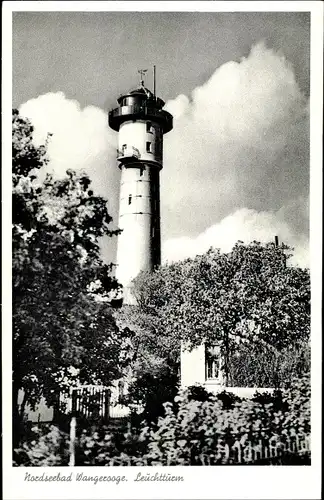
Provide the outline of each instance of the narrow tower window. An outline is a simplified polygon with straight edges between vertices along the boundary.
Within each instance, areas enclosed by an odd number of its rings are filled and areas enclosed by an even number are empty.
[[[149,133],[153,133],[152,123],[150,122],[146,122],[146,132]]]
[[[132,195],[130,194],[128,198],[128,205],[130,205],[132,201]]]
[[[151,142],[146,142],[146,152],[151,153]]]

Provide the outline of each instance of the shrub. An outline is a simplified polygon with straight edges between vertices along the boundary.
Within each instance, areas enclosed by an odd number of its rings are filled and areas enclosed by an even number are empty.
[[[82,464],[83,465],[109,465],[109,459],[116,454],[119,454],[118,445],[118,435],[114,435],[110,430],[105,427],[97,427],[83,431],[79,439],[76,456],[76,465]]]
[[[193,386],[188,387],[188,400],[191,401],[200,401],[204,402],[205,401],[209,401],[212,396],[213,396],[212,393],[211,393],[206,390],[204,386],[197,385],[193,385]]]
[[[163,404],[168,401],[173,400],[177,393],[178,389],[177,385],[178,379],[174,373],[170,373],[155,375],[148,373],[144,373],[132,383],[129,389],[128,399],[127,403],[131,406],[135,401],[144,407],[140,419],[145,420],[150,423],[153,422],[157,422],[158,418],[164,414],[164,409]]]
[[[222,404],[224,409],[230,409],[234,407],[235,403],[241,402],[241,398],[232,393],[228,392],[225,390],[216,395],[216,399],[220,401]]]
[[[294,426],[301,432],[309,433],[311,429],[310,425],[311,419],[311,408],[310,406],[311,396],[310,373],[298,379],[296,379],[289,384],[289,388],[283,392],[283,401],[288,409],[286,413],[286,425]]]
[[[303,342],[283,348],[281,351],[270,350],[266,347],[255,344],[242,344],[236,347],[236,352],[230,356],[229,365],[230,385],[235,387],[272,387],[270,388],[285,387],[294,379],[299,378],[310,372],[310,347],[308,342]]]
[[[47,425],[40,427],[32,427],[28,433],[26,433],[24,441],[19,448],[14,449],[14,457],[13,466],[40,466],[44,467],[49,466],[63,466],[68,464],[69,456],[69,436],[54,425]]]
[[[252,401],[256,402],[263,406],[271,404],[273,412],[278,410],[286,412],[288,411],[288,406],[285,400],[283,391],[276,390],[272,393],[268,392],[259,393],[261,392],[256,392],[252,398]]]
[[[238,456],[233,451],[236,446],[240,448],[243,463],[254,463],[247,452],[250,446],[268,445],[270,440],[275,444],[284,444],[295,439],[296,434],[310,434],[310,379],[306,376],[291,383],[288,389],[274,394],[257,394],[251,400],[240,400],[231,394],[224,392],[218,395],[211,395],[197,387],[179,391],[173,403],[168,402],[164,404],[164,415],[157,422],[142,426],[141,430],[112,429],[111,427],[96,425],[83,430],[78,440],[76,459],[76,465],[98,466],[109,465],[142,465],[162,466],[185,465],[210,465],[238,463]],[[53,426],[46,429],[32,429],[32,437],[16,453],[16,465],[46,466],[55,465],[66,465],[68,461],[68,435]],[[288,457],[280,457],[269,463],[278,464],[293,464]]]
[[[272,395],[256,395],[254,399],[240,401],[232,399],[226,393],[216,396],[210,396],[204,401],[192,399],[192,391],[181,391],[175,400],[176,405],[169,403],[165,404],[165,416],[159,419],[155,429],[147,427],[142,431],[142,439],[146,440],[147,446],[147,452],[144,458],[152,465],[194,465],[203,464],[205,456],[208,463],[228,463],[228,450],[238,441],[242,449],[250,443],[254,445],[267,442],[271,439],[277,442],[285,441],[297,433],[310,433],[310,386],[308,377],[304,377],[292,384],[288,390]]]

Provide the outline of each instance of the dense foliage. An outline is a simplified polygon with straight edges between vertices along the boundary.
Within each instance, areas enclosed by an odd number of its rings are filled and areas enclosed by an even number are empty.
[[[26,402],[33,408],[43,395],[48,406],[58,407],[58,394],[77,383],[96,383],[108,385],[121,374],[122,369],[128,362],[128,337],[120,335],[108,301],[117,289],[117,283],[109,276],[110,268],[102,262],[99,249],[99,239],[104,235],[113,236],[116,232],[109,229],[111,218],[107,211],[106,200],[94,194],[90,187],[90,180],[85,174],[68,171],[64,179],[54,179],[51,175],[43,173],[43,167],[47,165],[46,146],[36,147],[33,142],[33,126],[14,110],[13,117],[13,346],[13,380],[14,388],[13,401],[14,419],[21,419]],[[24,389],[24,400],[19,410],[17,403],[18,389]]]
[[[189,349],[203,342],[208,346],[221,345],[222,377],[227,386],[272,387],[284,387],[294,376],[301,376],[310,370],[310,351],[309,342],[310,320],[310,279],[308,270],[288,266],[291,249],[283,245],[278,247],[273,244],[262,245],[256,242],[246,245],[239,241],[227,255],[213,249],[203,255],[177,263],[163,266],[152,273],[142,273],[135,279],[133,292],[137,300],[137,306],[125,306],[118,312],[117,320],[122,328],[129,328],[132,332],[133,358],[132,367],[133,379],[126,401],[130,405],[139,403],[145,407],[143,415],[148,421],[154,420],[163,413],[163,403],[172,400],[179,386],[181,341]]]
[[[68,465],[69,459],[69,438],[68,434],[60,430],[57,426],[47,424],[40,427],[35,426],[29,429],[26,424],[24,431],[24,439],[19,448],[14,450],[14,457],[13,466],[19,466],[33,467],[38,466],[43,467]]]
[[[201,457],[206,456],[207,463],[210,463],[210,454],[214,455],[212,463],[221,463],[224,458],[224,448],[225,444],[231,447],[238,441],[244,450],[244,443],[258,444],[261,440],[265,442],[274,437],[283,442],[297,433],[306,434],[310,432],[310,388],[309,379],[305,377],[291,386],[289,390],[266,398],[258,396],[253,400],[233,401],[226,409],[217,396],[210,396],[207,401],[190,401],[186,392],[182,392],[175,400],[175,404],[165,404],[166,412],[164,417],[159,419],[157,428],[145,428],[142,435],[147,440],[148,456],[153,465],[192,465],[201,463]]]
[[[310,359],[311,351],[309,342],[296,342],[280,350],[270,349],[258,343],[239,344],[236,349],[229,358],[229,386],[244,387],[282,388],[288,386],[294,377],[301,377],[307,373],[310,373]]]
[[[203,389],[193,388],[189,391],[180,391],[173,402],[165,403],[165,414],[158,419],[158,423],[144,426],[139,434],[135,429],[131,432],[126,430],[117,432],[102,426],[83,430],[79,436],[77,452],[77,465],[101,466],[106,465],[209,465],[237,463],[238,457],[233,451],[238,445],[245,464],[253,461],[246,452],[250,446],[271,443],[285,445],[290,441],[296,443],[296,435],[301,437],[310,435],[310,382],[307,376],[290,384],[289,389],[273,394],[256,394],[252,400],[240,400],[229,393],[224,393],[217,396],[206,393]],[[31,464],[37,465],[48,464],[50,459],[54,464],[53,449],[59,454],[59,449],[64,450],[60,461],[54,463],[63,465],[66,461],[67,435],[63,447],[60,434],[52,429],[50,434],[39,439],[32,451],[27,445],[17,455],[19,465],[19,457],[29,458]],[[33,450],[37,450],[37,458]],[[43,455],[43,463],[39,455]]]
[[[165,335],[159,324],[159,319],[143,310],[141,306],[125,306],[115,314],[117,322],[121,329],[130,329],[132,342],[132,360],[131,365],[132,381],[129,386],[127,396],[123,401],[135,410],[138,404],[144,408],[141,418],[155,421],[164,412],[163,403],[174,399],[177,392],[179,383],[179,356],[180,346],[179,339]]]
[[[263,245],[256,242],[246,245],[239,241],[229,253],[222,253],[218,250],[211,249],[203,255],[174,264],[163,266],[153,273],[142,273],[135,281],[135,292],[139,306],[143,313],[154,318],[156,328],[174,349],[183,341],[189,349],[204,342],[208,346],[219,345],[222,353],[225,384],[243,382],[231,379],[230,373],[238,375],[233,358],[246,348],[263,353],[263,363],[267,358],[268,354],[277,356],[292,346],[299,350],[309,341],[310,323],[310,278],[308,270],[287,266],[290,249],[284,245],[276,246],[271,243]],[[271,378],[266,382],[273,386],[275,381]],[[263,385],[259,381],[254,379],[254,385]]]

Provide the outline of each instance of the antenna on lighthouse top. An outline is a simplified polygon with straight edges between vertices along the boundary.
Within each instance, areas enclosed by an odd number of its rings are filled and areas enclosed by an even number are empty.
[[[145,74],[147,71],[147,69],[142,69],[138,70],[138,72],[141,76],[140,85],[144,87],[144,78]]]
[[[153,94],[155,98],[156,96],[156,67],[154,64],[153,69]]]

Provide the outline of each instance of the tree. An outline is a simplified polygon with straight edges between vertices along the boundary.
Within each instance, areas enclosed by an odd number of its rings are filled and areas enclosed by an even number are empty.
[[[119,232],[110,230],[109,225],[112,220],[107,211],[106,200],[94,194],[90,187],[91,181],[85,174],[68,171],[65,178],[56,180],[48,173],[42,181],[39,173],[48,161],[46,150],[47,145],[36,147],[33,142],[33,126],[14,110],[13,115],[13,336],[13,411],[16,422],[20,421],[26,402],[33,407],[43,396],[48,405],[58,406],[58,394],[76,383],[95,383],[107,385],[120,376],[124,367],[128,364],[128,339],[126,335],[121,336],[113,316],[109,300],[118,290],[118,284],[109,274],[112,266],[104,265],[100,255],[99,240],[104,235],[113,236]],[[25,398],[20,411],[17,404],[18,389],[23,389]]]
[[[263,245],[257,242],[246,245],[239,241],[229,253],[222,253],[218,250],[211,249],[206,253],[197,257],[162,267],[152,274],[142,273],[135,281],[138,302],[148,315],[156,316],[160,329],[165,335],[182,341],[190,348],[200,345],[204,342],[207,346],[220,345],[224,362],[225,384],[229,384],[229,373],[230,357],[242,343],[259,346],[271,351],[279,352],[293,344],[301,344],[308,341],[310,328],[310,278],[308,270],[288,266],[287,261],[291,255],[289,247],[282,245],[277,247],[271,243]]]
[[[299,378],[310,372],[310,359],[311,351],[309,342],[297,342],[279,351],[257,343],[244,343],[237,346],[236,350],[231,356],[229,360],[229,381],[230,385],[238,387],[264,387],[281,388],[286,387],[292,382],[293,378]]]
[[[132,353],[131,358],[131,383],[129,384],[127,397],[125,401],[131,408],[140,404],[144,408],[141,418],[150,421],[156,421],[164,412],[163,403],[174,399],[177,392],[179,379],[179,355],[180,342],[171,335],[165,335],[159,324],[159,318],[151,314],[139,304],[135,306],[126,305],[115,313],[117,323],[123,331],[128,330],[131,334]]]

